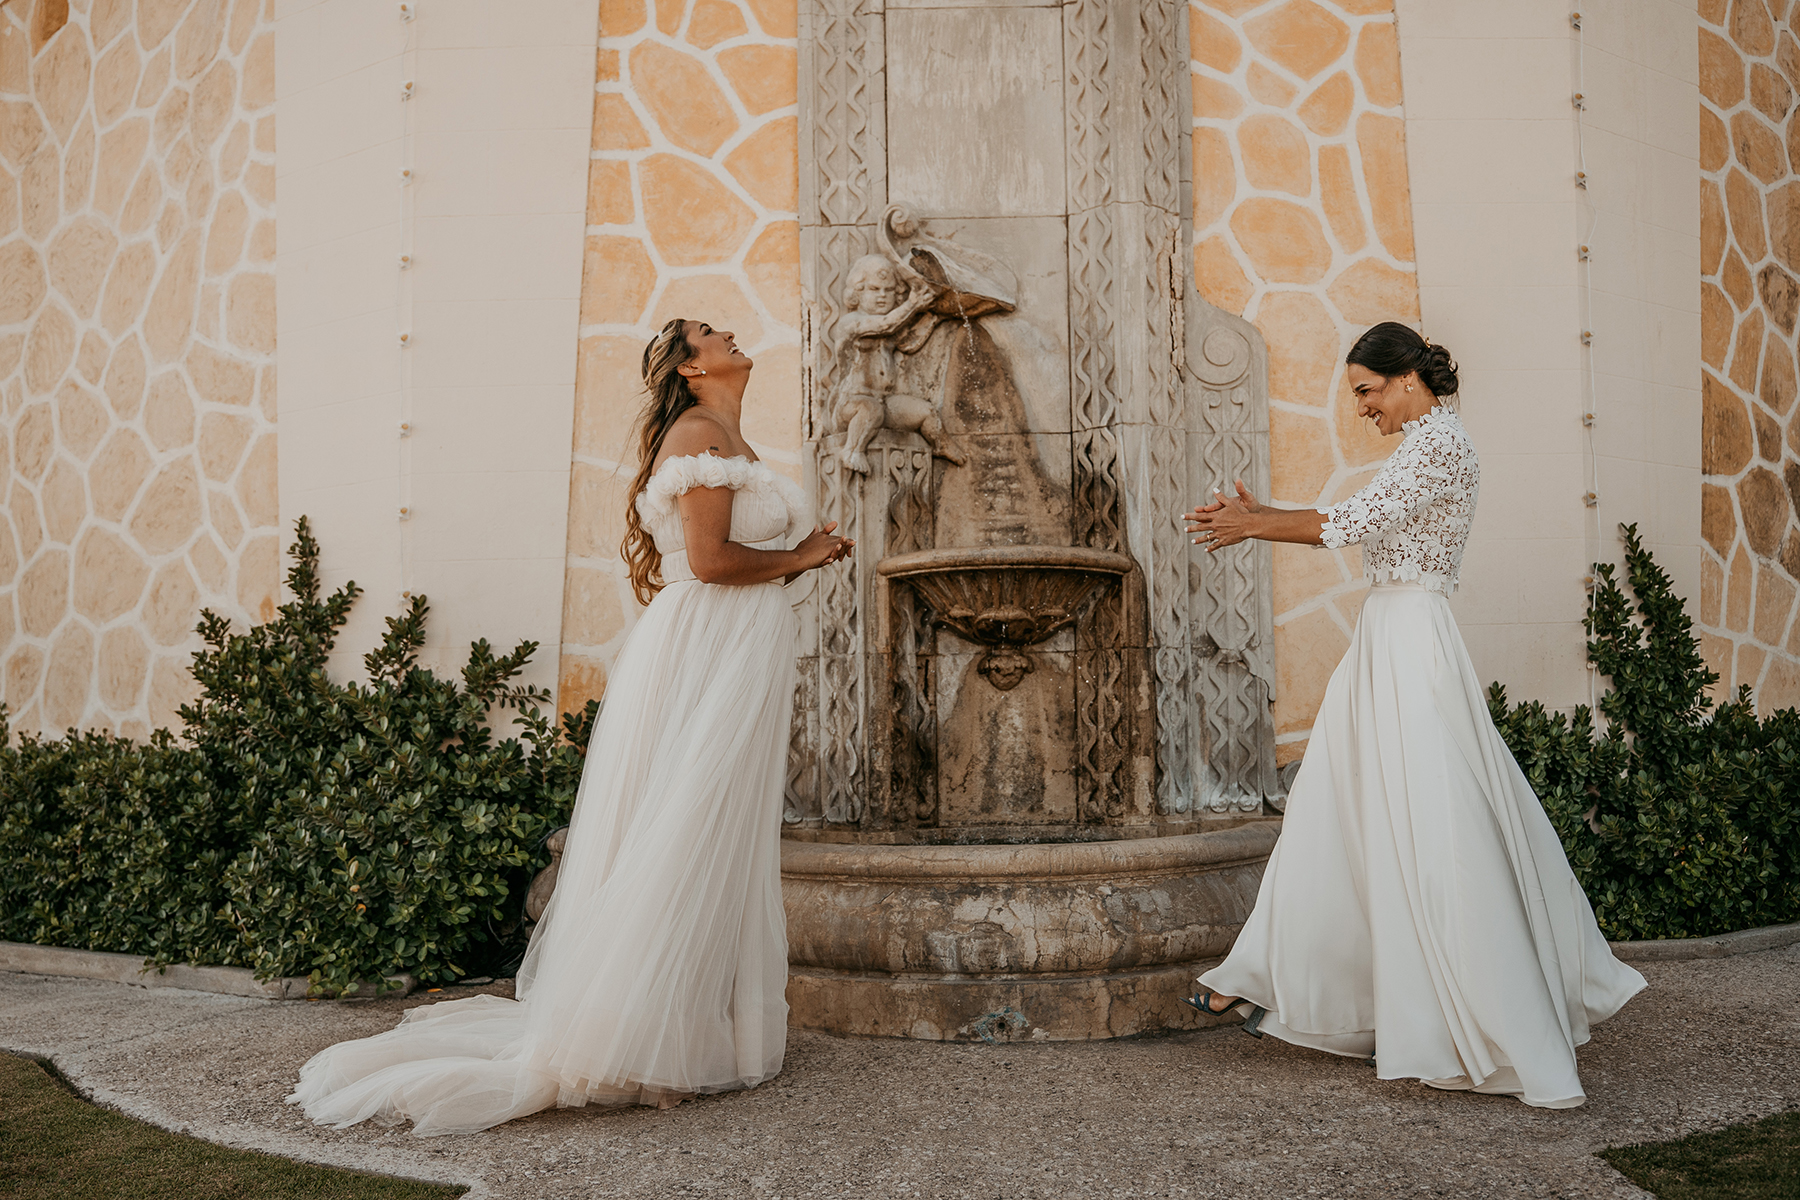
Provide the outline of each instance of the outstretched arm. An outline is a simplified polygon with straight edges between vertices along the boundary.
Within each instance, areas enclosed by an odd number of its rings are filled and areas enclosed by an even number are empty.
[[[1325,514],[1313,509],[1288,510],[1260,504],[1249,492],[1242,480],[1237,480],[1235,497],[1215,490],[1215,502],[1185,514],[1184,519],[1195,544],[1204,544],[1209,552],[1250,539],[1323,546],[1322,531],[1326,523]]]

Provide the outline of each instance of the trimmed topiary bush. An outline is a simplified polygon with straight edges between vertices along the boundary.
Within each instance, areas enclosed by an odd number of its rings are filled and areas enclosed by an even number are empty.
[[[550,695],[514,682],[537,647],[530,641],[497,658],[486,641],[474,643],[460,680],[443,680],[416,664],[429,606],[418,596],[367,657],[368,682],[338,684],[326,674],[327,657],[360,590],[352,583],[321,599],[317,544],[301,520],[287,582],[293,598],[272,621],[240,634],[210,611],[197,627],[206,645],[193,662],[201,699],[182,709],[184,741],[160,730],[147,746],[99,733],[70,733],[60,741],[24,737],[17,748],[0,747],[0,939],[144,954],[153,961],[249,966],[261,977],[310,974],[317,990],[330,993],[401,971],[431,983],[502,969],[523,949],[522,902],[528,879],[549,860],[542,840],[568,819],[598,705],[564,716],[560,729],[539,711]],[[489,715],[512,708],[522,736],[497,739]]]
[[[1586,705],[1569,717],[1548,712],[1536,701],[1510,708],[1502,685],[1494,684],[1488,694],[1493,717],[1557,829],[1604,932],[1613,940],[1697,936],[1800,920],[1800,713],[1788,708],[1758,720],[1748,687],[1716,709],[1705,693],[1718,679],[1701,657],[1684,604],[1631,525],[1623,527],[1630,600],[1619,586],[1611,563],[1596,566],[1596,598],[1586,621],[1589,660],[1612,684],[1598,704],[1607,726],[1599,735]]]

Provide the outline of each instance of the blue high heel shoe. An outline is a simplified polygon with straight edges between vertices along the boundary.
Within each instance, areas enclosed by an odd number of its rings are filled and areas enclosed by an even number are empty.
[[[1184,1002],[1195,1008],[1203,1014],[1216,1018],[1225,1016],[1236,1008],[1251,1002],[1238,998],[1224,1010],[1212,1009],[1211,1004],[1217,993],[1209,989],[1184,999]],[[1243,1024],[1243,1030],[1254,1037],[1261,1038],[1265,1035],[1258,1028],[1262,1019],[1268,1011],[1262,1006],[1251,1004],[1252,1011]]]

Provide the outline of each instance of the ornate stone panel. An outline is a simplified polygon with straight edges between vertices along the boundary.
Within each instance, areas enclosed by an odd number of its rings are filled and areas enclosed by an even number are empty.
[[[1272,704],[1274,695],[1273,608],[1271,588],[1272,551],[1268,543],[1254,542],[1209,555],[1194,551],[1190,639],[1198,723],[1196,731],[1197,802],[1213,811],[1254,810],[1280,790],[1275,774]],[[1266,351],[1248,323],[1205,304],[1189,320],[1190,372],[1187,493],[1198,498],[1241,478],[1255,495],[1269,494],[1268,401],[1257,385],[1266,377]]]
[[[886,206],[884,23],[880,8],[863,0],[802,0],[799,7],[799,88],[804,116],[800,160],[803,436],[814,449],[827,430],[822,404],[834,380],[829,333],[842,313],[841,300],[852,263],[873,249],[873,229]],[[802,647],[801,671],[817,678],[817,744],[796,744],[793,757],[815,759],[818,769],[799,778],[789,814],[851,824],[862,819],[865,663],[863,591],[867,581],[861,568],[828,573],[812,600],[820,633],[817,645]],[[859,480],[832,455],[814,456],[812,473],[821,521],[836,521],[843,530],[861,530]]]
[[[871,360],[851,357],[854,338],[888,337],[907,354],[905,326],[872,321],[855,291],[871,268],[856,261],[880,248],[895,256],[884,213],[890,180],[926,179],[910,158],[887,175],[888,158],[930,142],[913,130],[890,146],[885,129],[923,114],[978,131],[983,123],[946,107],[945,94],[974,106],[1011,104],[1004,84],[931,75],[939,67],[904,56],[906,45],[929,45],[933,10],[913,10],[890,32],[881,13],[834,0],[807,0],[801,12],[802,277],[806,311],[806,425],[821,516],[856,532],[859,561],[818,588],[817,742],[797,744],[797,783],[789,818],[884,828],[937,822],[945,802],[931,783],[950,691],[933,673],[967,666],[940,655],[931,614],[910,591],[888,589],[872,572],[880,557],[956,544],[1015,545],[1044,540],[977,512],[993,500],[967,474],[993,458],[1042,463],[1035,477],[1067,479],[1066,536],[1074,545],[1128,554],[1136,566],[1083,610],[1054,670],[1072,670],[1074,810],[1080,823],[1191,822],[1210,812],[1257,809],[1274,791],[1268,552],[1257,548],[1198,562],[1179,519],[1223,470],[1266,484],[1268,473],[1267,360],[1256,331],[1199,299],[1192,272],[1188,8],[1171,0],[1079,0],[1060,6],[1065,259],[1049,269],[1066,290],[1069,425],[989,434],[958,395],[955,370],[933,394],[973,465],[929,449],[917,435],[877,437],[866,476],[840,464],[841,416],[827,407]],[[1040,179],[986,205],[969,188],[924,187],[926,200],[973,205],[971,212],[920,211],[908,194],[890,197],[933,229],[962,235],[931,244],[986,256],[1025,232]],[[902,97],[942,87],[904,113],[875,100],[890,79]],[[960,344],[1002,364],[982,326],[969,326]],[[995,321],[1033,317],[1006,300]],[[963,27],[1012,19],[959,15]],[[964,157],[1007,154],[1002,143]],[[1202,344],[1226,355],[1223,364],[1206,358]]]

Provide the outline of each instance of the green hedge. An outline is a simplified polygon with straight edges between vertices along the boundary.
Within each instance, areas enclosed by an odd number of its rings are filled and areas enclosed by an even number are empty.
[[[1584,705],[1570,718],[1532,702],[1509,708],[1503,687],[1493,684],[1489,697],[1492,714],[1564,842],[1572,866],[1592,902],[1602,930],[1612,939],[1689,937],[1800,920],[1800,713],[1788,708],[1758,720],[1748,687],[1715,709],[1705,693],[1719,678],[1705,667],[1683,603],[1631,525],[1624,527],[1626,574],[1634,599],[1626,599],[1611,563],[1597,566],[1595,599],[1587,619],[1589,661],[1612,685],[1598,703],[1606,728],[1597,736],[1592,712]]]
[[[307,974],[322,993],[404,971],[430,984],[502,969],[522,949],[522,891],[547,860],[542,840],[568,819],[597,705],[564,717],[560,730],[538,711],[549,694],[513,683],[537,647],[529,641],[498,658],[485,641],[474,643],[460,681],[442,680],[416,664],[429,608],[422,596],[389,622],[381,644],[365,657],[368,683],[336,684],[325,673],[328,654],[360,590],[352,583],[321,599],[317,544],[301,520],[287,583],[294,598],[272,621],[240,634],[209,611],[197,627],[206,645],[193,659],[201,698],[183,709],[184,740],[159,730],[147,746],[97,732],[0,745],[0,939],[140,954],[159,964],[178,961],[253,967],[260,978]],[[523,737],[496,739],[489,713],[514,708]]]
[[[542,839],[568,819],[597,705],[553,724],[538,711],[547,694],[513,683],[537,647],[526,641],[502,658],[478,641],[458,682],[441,679],[416,665],[428,608],[418,597],[365,658],[369,682],[337,685],[326,676],[327,657],[360,591],[352,583],[321,599],[317,544],[301,520],[287,584],[294,598],[272,621],[240,634],[207,612],[193,669],[202,696],[183,710],[183,740],[159,730],[147,746],[96,732],[10,744],[0,708],[0,939],[142,954],[152,961],[247,965],[263,977],[307,974],[323,994],[404,970],[428,983],[505,970],[522,948],[523,888],[547,860]],[[1489,691],[1493,717],[1545,806],[1609,938],[1695,936],[1800,919],[1800,713],[1788,709],[1758,720],[1747,692],[1714,709],[1704,693],[1718,678],[1704,667],[1682,603],[1632,527],[1625,528],[1629,601],[1609,565],[1598,566],[1588,656],[1613,685],[1600,702],[1604,734],[1585,705],[1569,717],[1532,702],[1512,707],[1498,683]],[[497,739],[489,713],[514,708],[522,737]]]

